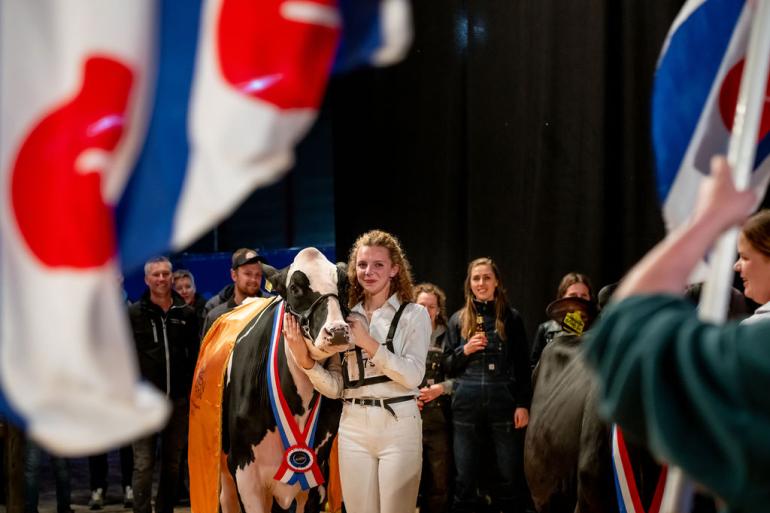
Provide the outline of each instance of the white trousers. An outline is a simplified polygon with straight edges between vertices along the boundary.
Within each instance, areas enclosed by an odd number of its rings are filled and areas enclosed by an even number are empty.
[[[398,419],[382,407],[344,404],[339,430],[339,464],[343,498],[347,513],[411,513],[415,512],[422,464],[422,420],[415,400],[391,405],[397,415]]]

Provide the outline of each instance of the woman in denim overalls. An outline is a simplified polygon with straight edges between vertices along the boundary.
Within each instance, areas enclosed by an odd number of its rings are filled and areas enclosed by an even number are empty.
[[[522,321],[517,311],[508,306],[497,265],[489,258],[479,258],[469,264],[465,285],[465,306],[450,318],[447,334],[446,355],[451,375],[457,378],[452,400],[452,412],[454,432],[454,454],[457,470],[457,476],[452,511],[457,512],[479,511],[481,506],[478,491],[480,486],[491,494],[493,511],[515,512],[524,510],[527,503],[527,493],[523,473],[523,428],[528,424],[528,410],[531,398],[531,384],[528,360],[528,346]],[[481,462],[496,461],[497,469],[490,482],[480,483]],[[490,454],[482,453],[486,449],[492,450]]]

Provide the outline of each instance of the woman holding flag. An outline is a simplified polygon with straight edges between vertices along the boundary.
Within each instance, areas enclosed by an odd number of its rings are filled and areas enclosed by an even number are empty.
[[[646,442],[656,456],[682,467],[688,474],[720,496],[732,510],[751,513],[765,511],[770,501],[770,399],[766,392],[770,385],[770,322],[733,323],[717,326],[699,320],[692,306],[681,295],[690,272],[722,232],[744,220],[756,201],[755,193],[736,191],[725,158],[715,158],[712,162],[712,174],[701,188],[693,220],[672,232],[628,273],[589,339],[587,358],[597,370],[602,386],[601,412],[637,438]],[[739,247],[741,255],[734,268],[742,274],[748,296],[759,301],[770,300],[769,265],[768,256],[756,254],[759,240],[767,242],[767,214],[761,214],[746,224]],[[765,235],[754,240],[754,222],[759,218]]]
[[[422,463],[422,420],[416,401],[425,369],[425,363],[431,335],[431,321],[426,309],[411,302],[413,288],[409,264],[397,239],[388,233],[374,229],[359,237],[350,252],[348,275],[351,287],[349,305],[353,313],[347,318],[356,348],[345,353],[341,367],[337,361],[324,368],[309,357],[307,344],[295,319],[290,314],[284,318],[284,336],[296,360],[305,371],[317,390],[327,397],[342,399],[344,404],[339,429],[339,461],[343,500],[349,513],[401,513],[415,510]]]

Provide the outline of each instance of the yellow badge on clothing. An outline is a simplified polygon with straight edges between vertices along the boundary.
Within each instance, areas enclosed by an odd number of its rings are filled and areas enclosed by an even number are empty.
[[[583,318],[583,314],[579,311],[575,311],[566,314],[563,322],[563,326],[573,333],[577,335],[582,335],[585,327],[585,322]]]

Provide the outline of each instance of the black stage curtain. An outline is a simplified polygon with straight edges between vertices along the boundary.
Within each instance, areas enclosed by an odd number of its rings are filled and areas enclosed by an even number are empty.
[[[669,27],[683,0],[598,0],[421,0],[414,2],[416,38],[409,56],[403,63],[388,69],[365,70],[333,80],[328,99],[331,115],[335,193],[335,230],[338,256],[344,260],[355,237],[368,229],[381,228],[398,235],[408,253],[416,280],[434,282],[446,289],[450,313],[460,306],[467,262],[479,256],[491,256],[499,263],[510,302],[523,314],[530,337],[554,296],[560,276],[572,270],[588,273],[597,288],[614,281],[664,234],[655,191],[649,124],[650,91],[656,60]]]

